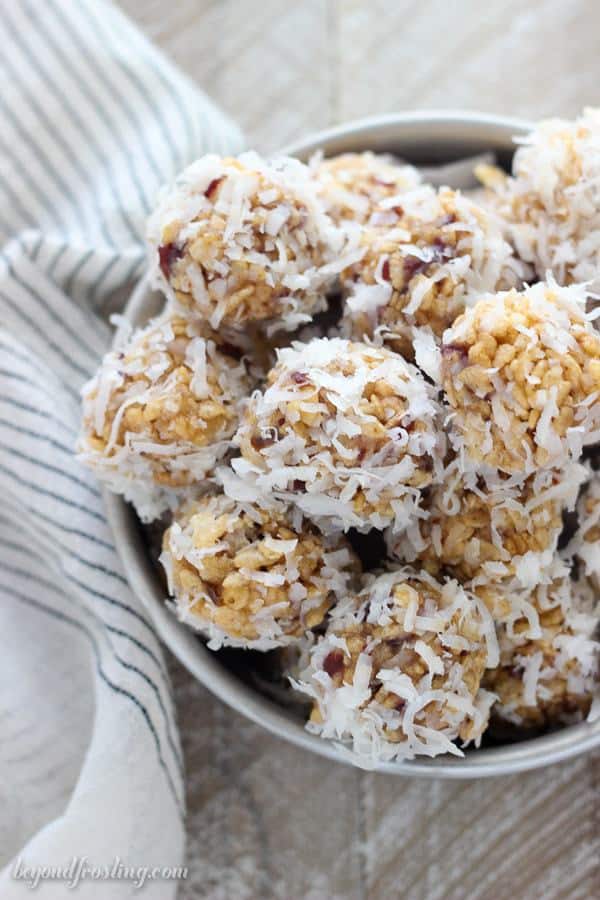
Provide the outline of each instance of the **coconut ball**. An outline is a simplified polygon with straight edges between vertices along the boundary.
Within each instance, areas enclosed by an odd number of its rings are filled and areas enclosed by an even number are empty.
[[[444,334],[442,350],[442,379],[445,395],[451,411],[449,418],[451,440],[466,470],[489,467],[507,473],[528,474],[541,467],[560,467],[581,455],[582,446],[597,440],[600,420],[600,338],[585,314],[585,291],[582,286],[560,287],[553,283],[539,283],[521,292],[513,291],[484,296],[472,307],[466,310]]]
[[[310,164],[317,182],[319,193],[329,214],[336,223],[348,220],[363,224],[373,220],[377,221],[378,212],[383,201],[388,201],[407,191],[419,187],[421,176],[415,167],[400,162],[389,155],[364,152],[343,154],[327,159],[315,157]]]
[[[284,511],[270,511],[250,503],[240,504],[225,496],[210,494],[190,503],[176,517],[164,536],[161,562],[167,575],[169,590],[178,617],[208,637],[211,650],[226,646],[265,650],[289,644],[301,638],[307,630],[320,625],[332,603],[345,596],[358,569],[358,562],[343,536],[324,537],[311,525]]]
[[[498,652],[493,621],[484,605],[453,580],[442,584],[423,572],[401,569],[373,578],[358,596],[333,609],[325,635],[318,639],[310,654],[310,664],[294,686],[312,697],[314,705],[308,727],[314,734],[349,742],[358,762],[366,766],[385,760],[409,759],[419,755],[434,756],[444,752],[463,755],[453,741],[478,742],[485,728],[493,696],[479,688],[486,665],[497,665]]]
[[[442,484],[431,487],[423,505],[426,516],[415,521],[406,532],[399,535],[387,534],[389,550],[392,556],[405,562],[418,562],[434,575],[448,569],[462,582],[474,579],[479,583],[513,580],[520,586],[533,587],[543,579],[545,571],[552,565],[563,526],[563,512],[574,509],[580,487],[588,475],[584,466],[573,462],[563,470],[541,470],[522,482],[507,479],[489,490],[479,478],[468,486],[455,464],[449,466]]]
[[[294,503],[309,517],[317,518],[324,527],[370,529],[392,525],[395,530],[405,527],[417,512],[423,488],[432,483],[443,453],[443,436],[437,424],[438,409],[433,391],[418,371],[393,352],[339,339],[319,339],[280,350],[277,364],[270,374],[265,391],[253,394],[236,437],[242,456],[232,461],[232,467],[245,483],[252,482],[264,498],[273,495]]]
[[[83,427],[78,443],[79,459],[91,468],[110,488],[133,502],[143,521],[149,521],[177,502],[181,490],[211,475],[217,463],[228,452],[246,397],[253,387],[242,361],[218,348],[203,326],[168,311],[142,330],[136,331],[122,346],[106,355],[97,374],[83,389]]]
[[[285,158],[269,162],[250,152],[235,158],[208,155],[195,162],[182,173],[173,189],[165,193],[149,223],[148,234],[151,247],[153,269],[161,286],[182,305],[202,314],[215,329],[222,324],[240,328],[251,322],[270,323],[272,327],[290,330],[309,320],[312,313],[324,307],[324,291],[336,272],[323,267],[341,247],[337,232],[325,211],[308,168],[297,160]]]
[[[492,201],[508,224],[508,233],[520,257],[533,264],[539,277],[544,279],[550,270],[561,285],[592,280],[595,291],[600,285],[600,244],[596,238],[600,224],[600,109],[586,109],[583,115],[573,121],[554,119],[542,121],[520,143],[513,160],[513,177],[504,177],[494,169],[485,168],[477,172],[489,188]]]
[[[347,295],[343,325],[345,335],[361,340],[367,337],[385,342],[411,359],[414,328],[425,329],[438,343],[444,331],[464,309],[469,298],[479,294],[513,286],[519,281],[518,266],[500,229],[482,208],[450,188],[435,189],[427,185],[397,198],[381,202],[388,220],[365,228],[357,241],[363,257],[342,273],[342,282]]]
[[[484,686],[499,698],[492,709],[494,718],[522,728],[536,728],[579,721],[588,714],[597,688],[599,673],[600,645],[594,637],[598,622],[597,602],[593,588],[584,580],[573,582],[567,574],[535,589],[528,597],[516,598],[518,604],[508,603],[514,610],[498,624],[500,648],[500,666],[485,674]]]

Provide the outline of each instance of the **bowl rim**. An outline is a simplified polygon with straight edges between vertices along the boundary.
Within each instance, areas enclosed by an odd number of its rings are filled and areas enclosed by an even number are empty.
[[[338,140],[347,142],[350,137],[372,138],[374,134],[383,135],[400,128],[404,131],[403,140],[410,135],[423,140],[423,126],[427,127],[429,135],[433,132],[437,137],[454,138],[456,129],[460,129],[459,142],[485,135],[492,143],[495,137],[508,150],[507,133],[526,135],[533,127],[533,123],[521,118],[461,109],[445,110],[433,109],[401,112],[363,117],[311,133],[304,139],[291,142],[278,151],[282,154],[303,158],[325,145],[335,145]]]
[[[294,715],[239,679],[218,662],[213,651],[208,650],[191,630],[178,621],[168,608],[143,538],[141,527],[133,510],[120,496],[103,489],[106,512],[129,584],[147,610],[160,637],[188,671],[219,699],[273,735],[328,759],[347,764],[356,764],[346,749],[335,742],[310,734]],[[374,140],[419,143],[449,140],[458,146],[468,140],[510,151],[513,136],[526,134],[531,124],[516,118],[458,110],[409,112],[364,118],[315,133],[284,148],[281,152],[305,158],[319,148],[335,147],[359,139],[372,144]],[[468,750],[463,758],[443,756],[377,764],[372,771],[405,776],[439,777],[456,780],[513,774],[561,762],[600,746],[600,719],[592,723],[587,721],[541,736],[502,746]],[[122,315],[135,324],[140,324],[153,293],[148,276],[144,276],[133,291]]]

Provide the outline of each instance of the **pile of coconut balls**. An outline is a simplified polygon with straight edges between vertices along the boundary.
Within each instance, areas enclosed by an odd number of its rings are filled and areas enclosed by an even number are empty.
[[[204,157],[186,169],[160,200],[147,228],[154,276],[167,301],[161,314],[141,330],[123,334],[83,393],[83,426],[78,457],[135,507],[142,521],[164,521],[162,556],[173,611],[216,650],[224,646],[279,653],[287,669],[290,698],[300,693],[312,706],[307,729],[345,745],[362,765],[450,753],[480,742],[484,732],[533,734],[600,714],[600,700],[594,700],[599,671],[597,590],[600,573],[600,475],[595,470],[594,447],[600,446],[600,334],[594,324],[600,267],[600,111],[586,111],[576,122],[545,121],[519,144],[510,176],[488,165],[477,171],[484,188],[472,194],[424,184],[418,170],[389,157],[363,152],[303,163],[286,157],[268,161],[249,151],[236,158]],[[381,550],[376,564],[366,565],[362,550],[377,535]]]

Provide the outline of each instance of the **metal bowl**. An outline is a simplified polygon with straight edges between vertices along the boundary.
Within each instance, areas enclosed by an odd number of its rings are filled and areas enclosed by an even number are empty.
[[[225,703],[274,734],[329,759],[347,763],[349,758],[332,743],[306,732],[300,715],[258,690],[237,655],[234,665],[226,652],[213,653],[169,612],[164,603],[165,595],[145,533],[131,508],[118,496],[106,492],[104,498],[115,541],[131,586],[146,607],[162,639],[189,671]],[[501,164],[508,166],[513,152],[513,136],[527,132],[529,124],[515,119],[458,112],[401,114],[362,120],[319,133],[302,142],[286,148],[285,152],[305,159],[317,149],[323,149],[327,156],[347,151],[371,150],[392,152],[418,165],[439,164],[488,151],[493,152]],[[455,779],[501,775],[537,768],[573,757],[600,745],[600,720],[593,723],[584,722],[543,736],[523,740],[517,743],[467,750],[464,758],[442,757],[398,763],[382,763],[376,769],[387,773]],[[124,314],[138,327],[159,310],[160,299],[143,281],[133,293]]]

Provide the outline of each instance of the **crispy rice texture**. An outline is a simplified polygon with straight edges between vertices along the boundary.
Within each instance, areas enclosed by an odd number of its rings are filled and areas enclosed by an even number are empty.
[[[427,185],[383,204],[384,208],[356,238],[363,254],[361,259],[342,273],[342,281],[347,298],[344,319],[344,332],[359,341],[367,337],[387,344],[411,359],[414,329],[424,329],[438,341],[473,296],[519,284],[521,272],[509,246],[496,223],[484,210],[456,191],[446,188],[436,190]]]
[[[419,171],[397,159],[367,152],[309,161],[207,155],[190,166],[162,194],[148,225],[149,258],[155,286],[167,296],[159,317],[133,334],[122,325],[117,342],[83,392],[83,426],[77,454],[107,486],[133,503],[143,522],[159,519],[170,609],[213,648],[277,651],[269,660],[313,706],[306,728],[335,742],[361,766],[461,751],[464,744],[478,745],[486,729],[533,731],[600,716],[597,601],[600,582],[600,493],[596,445],[600,445],[600,339],[594,307],[600,284],[600,111],[588,110],[577,120],[544,122],[520,143],[510,177],[492,165],[477,170],[485,187],[470,193],[423,184]]]
[[[388,548],[392,556],[402,562],[418,563],[435,575],[449,571],[463,583],[472,580],[484,584],[489,581],[508,584],[515,581],[524,587],[535,587],[543,577],[545,570],[552,565],[563,526],[563,513],[574,509],[580,487],[588,477],[586,467],[572,463],[566,470],[543,470],[516,484],[506,480],[489,490],[479,480],[468,488],[455,465],[448,468],[443,482],[428,491],[424,504],[426,515],[399,535],[387,534]]]
[[[493,708],[493,717],[521,728],[536,728],[579,721],[588,714],[599,677],[598,642],[593,638],[598,618],[597,595],[588,580],[573,582],[566,570],[546,585],[539,586],[524,599],[528,606],[520,616],[515,612],[516,604],[506,605],[504,618],[501,609],[496,609],[501,654],[499,666],[485,673],[484,686],[498,696]]]
[[[206,156],[184,171],[173,189],[166,193],[150,221],[148,230],[152,264],[158,283],[185,308],[192,309],[206,317],[214,328],[222,324],[242,328],[249,323],[258,321],[289,330],[310,319],[310,314],[323,308],[325,291],[336,273],[335,259],[342,248],[342,237],[327,214],[308,169],[296,160],[288,159],[266,163],[255,153],[245,153],[237,159]]]
[[[349,742],[359,759],[407,759],[418,753],[430,755],[445,751],[461,754],[452,740],[478,741],[487,723],[492,696],[479,690],[486,664],[496,662],[497,648],[493,622],[484,604],[467,594],[456,581],[441,583],[426,575],[403,569],[377,577],[353,600],[333,610],[327,631],[311,650],[309,666],[300,676],[297,686],[314,699],[310,728],[317,733]]]
[[[407,521],[419,502],[421,489],[431,483],[442,459],[437,421],[438,410],[433,392],[418,371],[392,352],[338,339],[324,339],[280,351],[278,363],[268,377],[266,390],[253,394],[236,437],[243,457],[232,464],[240,476],[252,480],[266,496],[273,491],[284,499],[295,502],[306,514],[324,518],[336,527],[378,528],[391,523],[395,527]]]
[[[348,590],[357,570],[357,560],[343,537],[325,538],[310,524],[285,513],[271,513],[254,506],[238,504],[221,494],[205,496],[182,510],[164,535],[162,561],[179,618],[209,636],[213,650],[222,645],[267,649],[286,644],[321,624],[330,606]]]
[[[585,292],[581,287],[561,288],[554,284],[539,283],[522,292],[512,291],[484,297],[459,317],[444,335],[442,373],[444,393],[451,411],[449,419],[455,449],[461,454],[467,467],[489,467],[507,473],[525,475],[543,467],[564,466],[570,459],[579,458],[583,445],[597,440],[600,420],[600,336],[585,316]]]
[[[83,431],[78,443],[79,456],[108,485],[120,491],[134,490],[133,499],[138,499],[137,487],[146,488],[148,503],[140,499],[138,508],[144,518],[159,514],[167,503],[162,501],[169,493],[200,482],[213,473],[216,465],[226,454],[238,424],[242,407],[252,386],[242,362],[219,349],[202,324],[168,311],[144,329],[133,334],[120,350],[110,351],[105,357],[98,373],[83,389]]]
[[[336,223],[352,221],[365,224],[386,214],[383,204],[420,185],[421,177],[417,169],[412,166],[400,163],[389,156],[366,152],[342,154],[325,160],[317,155],[311,162],[311,167],[317,182],[317,188],[328,213]]]
[[[550,271],[559,283],[566,285],[588,281],[596,292],[600,286],[600,246],[596,238],[600,223],[600,109],[588,109],[574,121],[554,119],[541,122],[521,143],[513,158],[513,174],[510,178],[492,167],[484,167],[479,174],[488,189],[487,202],[506,224],[506,235],[521,259],[533,264],[538,277],[544,279]]]

